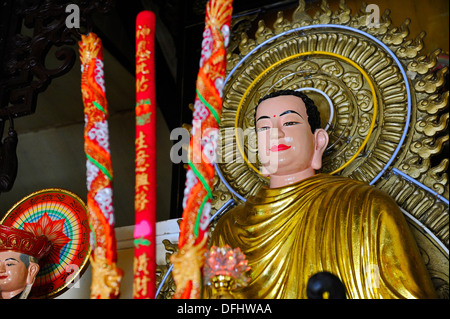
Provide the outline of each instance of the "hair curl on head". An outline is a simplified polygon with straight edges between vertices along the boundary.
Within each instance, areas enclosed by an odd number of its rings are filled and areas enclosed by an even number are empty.
[[[275,91],[268,94],[261,98],[255,108],[255,118],[256,116],[256,111],[259,105],[265,100],[279,96],[290,95],[296,96],[302,99],[304,103],[306,108],[306,112],[308,116],[308,122],[310,126],[312,133],[314,133],[316,129],[321,127],[320,117],[320,113],[318,109],[313,100],[312,100],[305,94],[301,92],[292,90],[282,90],[278,91]],[[256,118],[255,121],[256,124]]]

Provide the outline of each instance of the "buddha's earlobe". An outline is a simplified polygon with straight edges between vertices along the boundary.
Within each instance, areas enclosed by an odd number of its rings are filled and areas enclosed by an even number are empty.
[[[319,170],[322,166],[322,158],[323,154],[326,149],[327,145],[328,145],[329,137],[327,133],[324,129],[317,129],[314,133],[314,139],[315,143],[314,154],[312,159],[311,166],[314,170]]]
[[[36,263],[30,262],[30,264],[28,268],[28,273],[26,283],[28,285],[33,284],[36,277],[40,269],[40,266]]]

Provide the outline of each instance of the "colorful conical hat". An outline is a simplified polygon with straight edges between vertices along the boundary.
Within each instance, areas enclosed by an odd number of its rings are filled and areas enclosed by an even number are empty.
[[[9,226],[19,229],[30,231],[36,235],[45,235],[52,242],[53,246],[50,252],[39,261],[40,269],[30,294],[30,298],[52,298],[61,293],[75,283],[86,268],[90,253],[89,235],[90,230],[86,205],[78,196],[66,190],[60,189],[45,189],[29,195],[14,205],[8,212],[1,222],[2,225]]]

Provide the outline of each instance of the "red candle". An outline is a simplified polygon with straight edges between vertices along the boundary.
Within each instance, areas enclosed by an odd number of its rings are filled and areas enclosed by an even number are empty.
[[[82,68],[81,88],[84,107],[85,122],[84,133],[87,175],[87,201],[89,222],[92,230],[91,235],[92,248],[91,261],[92,273],[91,298],[100,299],[114,299],[119,297],[122,274],[122,270],[116,266],[117,259],[116,242],[114,226],[113,189],[112,185],[113,173],[109,147],[108,112],[108,106],[105,94],[105,86],[103,74],[103,62],[102,43],[95,33],[90,33],[86,36],[82,35],[79,44],[80,57]]]
[[[201,282],[200,278],[201,274],[195,274],[191,271],[183,269],[183,259],[192,258],[197,260],[188,261],[187,265],[192,265],[206,252],[206,244],[210,215],[214,176],[214,155],[219,134],[219,125],[222,106],[222,95],[226,66],[226,48],[229,40],[232,9],[232,0],[210,0],[207,4],[200,62],[196,85],[196,93],[190,143],[188,167],[187,171],[184,202],[183,219],[180,226],[179,247],[181,254],[174,254],[172,260],[174,264],[174,278],[177,282],[176,274],[181,273],[183,278],[178,278],[177,289],[173,298],[187,298],[196,299],[200,298]],[[199,256],[192,254],[182,254],[183,247],[195,246]],[[201,273],[201,269],[197,270]]]
[[[155,297],[156,285],[156,198],[157,194],[156,189],[156,109],[154,67],[154,46],[155,14],[150,11],[143,11],[138,14],[136,22],[136,106],[135,110],[136,118],[135,155],[135,222],[134,241],[135,245],[134,266],[134,279],[133,294],[135,299],[146,299]]]

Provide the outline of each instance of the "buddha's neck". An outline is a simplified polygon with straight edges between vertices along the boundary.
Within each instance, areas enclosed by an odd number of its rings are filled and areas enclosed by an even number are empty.
[[[313,176],[315,175],[315,170],[311,168],[309,168],[302,171],[296,173],[285,175],[276,175],[274,174],[270,175],[270,188],[277,188],[287,186],[296,183]]]

